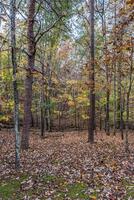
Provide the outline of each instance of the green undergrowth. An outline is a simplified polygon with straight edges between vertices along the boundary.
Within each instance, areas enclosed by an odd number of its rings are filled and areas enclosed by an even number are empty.
[[[73,200],[74,199],[78,199],[78,198],[82,200],[88,200],[90,199],[88,194],[86,194],[87,186],[86,184],[82,183],[77,183],[77,182],[72,184],[68,184],[66,183],[61,186],[63,187],[59,187],[57,191],[54,195],[54,198],[52,199],[57,200],[64,200],[65,198],[69,198]]]
[[[31,176],[24,174],[23,174],[16,178],[9,180],[2,181],[0,184],[0,199],[5,200],[19,200],[23,199],[26,194],[30,199],[32,199],[36,197],[42,197],[39,199],[44,200],[50,198],[46,196],[45,195],[45,191],[50,191],[48,190],[54,191],[51,196],[52,200],[63,200],[67,198],[71,199],[72,200],[78,199],[85,200],[91,200],[95,199],[97,200],[99,194],[95,191],[91,194],[87,193],[88,189],[88,185],[86,183],[82,182],[78,182],[70,183],[61,176],[59,176],[48,174],[43,174],[40,176]],[[123,200],[126,200],[130,198],[134,199],[134,184],[127,182],[129,181],[123,180],[123,184],[125,189],[126,189],[126,195]],[[32,187],[27,190],[23,190],[21,187],[22,182],[29,180],[29,178],[35,180],[37,180],[37,184],[35,188],[32,188]]]
[[[0,184],[0,199],[5,200],[19,200],[23,199],[25,195],[32,199],[35,197],[40,196],[41,193],[43,197],[41,198],[42,200],[49,199],[45,197],[44,188],[46,189],[49,188],[52,190],[54,190],[54,193],[52,195],[52,199],[55,200],[64,200],[65,198],[69,198],[73,200],[78,199],[78,198],[82,200],[92,200],[93,198],[89,196],[86,192],[88,188],[88,187],[85,183],[81,182],[75,182],[71,184],[69,183],[62,177],[49,174],[44,174],[41,176],[30,176],[30,178],[37,180],[37,182],[41,183],[42,185],[40,188],[38,185],[34,188],[32,188],[32,187],[25,191],[26,190],[22,190],[21,186],[22,182],[29,180],[29,176],[27,175],[22,175],[18,178],[9,180],[6,180],[1,183]],[[95,193],[90,196],[92,196],[96,197],[96,195]]]
[[[2,200],[13,199],[20,199],[19,196],[20,196],[19,189],[20,191],[21,182],[27,179],[28,176],[24,174],[25,175],[22,175],[17,179],[6,180],[1,182],[0,185],[0,198],[2,198]]]
[[[131,183],[127,180],[123,180],[123,183],[126,190],[126,193],[125,200],[128,200],[129,198],[134,199],[134,183]]]

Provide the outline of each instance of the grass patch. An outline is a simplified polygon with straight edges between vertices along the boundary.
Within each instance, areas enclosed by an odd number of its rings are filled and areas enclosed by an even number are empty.
[[[49,174],[44,174],[40,179],[40,180],[44,186],[49,187],[51,186],[55,191],[53,195],[52,194],[53,200],[63,200],[67,198],[71,199],[72,200],[78,199],[85,200],[89,200],[93,199],[92,196],[93,195],[94,197],[98,194],[92,194],[91,196],[88,194],[86,192],[88,188],[88,187],[85,183],[81,182],[76,182],[72,184],[68,184],[64,178],[62,177]],[[14,200],[20,200],[24,196],[24,192],[22,191],[21,190],[21,182],[27,179],[29,177],[26,175],[22,175],[18,178],[20,179],[11,179],[13,180],[6,181],[0,184],[0,198],[2,198],[2,200],[9,200],[7,199]],[[32,188],[27,191],[25,191],[25,194],[32,197],[43,192],[42,188],[38,188],[38,185],[37,188],[33,189]]]
[[[87,200],[91,200],[97,198],[97,193],[92,194],[91,196],[88,194],[86,192],[88,188],[88,187],[85,183],[81,182],[77,182],[72,184],[68,184],[63,177],[60,177],[48,174],[46,174],[41,177],[41,178],[46,185],[49,184],[53,186],[51,187],[57,188],[55,193],[54,194],[53,199],[56,200],[65,200],[63,199],[68,198],[72,200],[76,199]]]
[[[81,199],[85,199],[83,200],[89,199],[89,195],[85,194],[87,187],[87,185],[83,183],[73,183],[75,184],[68,185],[67,188],[68,189],[67,196],[72,199],[80,198]]]
[[[59,176],[52,175],[48,174],[44,174],[41,178],[42,181],[46,184],[55,184],[60,186],[61,185],[65,183],[65,179],[63,177]]]
[[[0,198],[4,199],[2,200],[13,199],[20,199],[19,196],[20,195],[18,191],[19,191],[21,184],[21,182],[27,178],[29,176],[25,175],[23,175],[18,179],[11,180],[7,181],[2,181],[4,182],[0,183]]]
[[[55,195],[54,200],[65,200],[63,199],[67,198],[74,200],[73,199],[89,200],[90,198],[88,194],[86,194],[87,186],[86,184],[82,183],[76,183],[72,184],[64,184],[60,192],[59,190]]]
[[[6,183],[2,183],[0,186],[0,197],[2,197],[2,199],[6,199],[5,200],[10,198],[16,195],[17,190],[20,188],[20,182],[17,180],[13,180],[11,181]]]
[[[134,184],[130,183],[129,180],[123,179],[122,181],[124,186],[126,190],[126,193],[125,200],[127,200],[131,197],[133,200],[134,198]]]
[[[130,184],[125,186],[126,187],[126,191],[127,193],[125,199],[126,197],[126,200],[130,198],[130,196],[133,200],[134,198],[134,184]]]
[[[42,176],[41,179],[42,179],[44,183],[50,183],[56,181],[57,177],[53,175],[46,174]]]

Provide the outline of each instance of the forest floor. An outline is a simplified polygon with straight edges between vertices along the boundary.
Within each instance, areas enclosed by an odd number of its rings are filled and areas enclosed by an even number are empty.
[[[124,141],[121,141],[120,137],[105,136],[105,133],[98,133],[96,137],[96,141],[94,145],[87,144],[87,132],[81,132],[51,133],[47,138],[41,139],[39,135],[35,134],[31,134],[30,144],[30,148],[28,152],[25,151],[21,152],[21,169],[17,173],[14,168],[14,135],[5,131],[1,131],[0,136],[0,199],[4,200],[8,199],[13,200],[25,199],[26,200],[71,200],[75,199],[80,200],[134,200],[134,134],[130,132],[129,137],[130,145],[129,147],[131,151],[129,155],[126,155],[124,145]]]

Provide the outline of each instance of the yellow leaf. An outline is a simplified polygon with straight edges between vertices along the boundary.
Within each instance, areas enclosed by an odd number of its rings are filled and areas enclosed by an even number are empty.
[[[92,199],[90,200],[97,200],[96,196],[94,195],[92,195],[88,196]]]

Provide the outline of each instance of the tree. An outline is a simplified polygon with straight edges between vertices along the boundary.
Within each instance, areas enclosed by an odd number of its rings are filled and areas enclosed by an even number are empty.
[[[94,142],[94,138],[95,122],[95,68],[94,70],[95,66],[95,54],[94,50],[95,52],[94,35],[94,0],[91,0],[90,3],[91,10],[90,11],[90,27],[91,25],[90,29],[91,33],[90,34],[90,57],[91,55],[90,59],[91,59],[89,72],[90,74],[89,73],[90,87],[90,102],[89,119],[88,136],[88,140],[91,144],[92,143]]]
[[[26,70],[25,89],[24,109],[24,115],[23,126],[22,137],[21,148],[27,150],[29,147],[29,138],[30,132],[29,134],[31,123],[31,117],[32,97],[32,92],[33,74],[35,70],[36,72],[35,65],[35,57],[36,53],[37,45],[43,36],[53,28],[55,27],[58,22],[62,19],[64,15],[60,14],[53,23],[49,26],[44,30],[41,30],[42,24],[39,24],[39,26],[35,34],[35,26],[34,26],[36,21],[35,18],[39,12],[41,7],[40,8],[42,2],[39,3],[37,11],[36,10],[36,1],[34,0],[29,0],[28,9],[28,15],[27,32],[27,36],[28,50],[27,54],[28,60],[28,65]],[[53,8],[50,2],[46,2],[51,9],[53,10]],[[57,13],[56,11],[56,15],[57,17]]]
[[[133,67],[129,66],[133,59],[132,49],[130,45],[130,34],[132,37],[132,25],[133,17],[132,0],[120,2],[116,1],[94,1],[94,13],[90,10],[92,4],[89,0],[83,1],[79,0],[73,1],[54,1],[54,0],[23,1],[16,1],[16,36],[17,46],[16,51],[17,53],[16,58],[19,69],[16,73],[19,93],[20,123],[23,127],[22,134],[22,143],[23,149],[27,149],[29,145],[29,137],[32,115],[32,127],[36,128],[40,128],[42,136],[46,131],[55,130],[62,130],[68,128],[89,128],[89,139],[94,140],[94,128],[100,127],[101,130],[105,129],[107,134],[112,135],[109,131],[113,129],[114,135],[117,130],[123,131],[125,127],[127,130],[133,126],[133,108],[132,101],[134,92],[133,87]],[[2,0],[0,4],[2,7],[0,14],[1,27],[0,32],[1,43],[0,48],[0,98],[1,109],[0,116],[0,123],[6,127],[13,126],[13,102],[14,100],[12,86],[12,72],[10,54],[9,35],[9,26],[8,22],[9,12],[9,7],[8,0]],[[33,12],[31,17],[27,10],[27,4],[29,12]],[[125,136],[125,132],[120,136]],[[30,29],[31,23],[33,28]],[[31,10],[29,7],[31,3]],[[93,38],[95,33],[95,40]]]
[[[109,104],[110,96],[110,92],[109,85],[110,87],[109,80],[109,69],[107,61],[108,56],[107,41],[106,23],[105,8],[105,1],[103,0],[102,5],[103,8],[101,9],[103,10],[102,15],[102,31],[104,43],[104,48],[103,52],[104,50],[105,59],[104,63],[106,72],[106,110],[105,125],[106,134],[108,135],[110,134],[109,130],[110,132],[109,127],[110,129],[109,124]]]
[[[35,45],[35,39],[34,30],[35,16],[35,12],[36,0],[29,0],[28,9],[28,17],[27,32],[28,54],[27,52],[28,62],[26,71],[25,88],[25,92],[24,109],[24,117],[22,134],[22,138],[21,145],[22,149],[28,149],[29,147],[29,131],[31,124],[31,114],[32,96],[32,87],[33,77],[33,73],[35,62],[35,50],[36,52]]]
[[[10,0],[10,11],[11,29],[11,57],[13,72],[13,83],[14,101],[14,119],[15,137],[15,165],[17,169],[20,167],[20,140],[19,123],[19,98],[18,94],[17,77],[17,68],[16,51],[16,24],[15,20],[16,16],[16,0]]]

